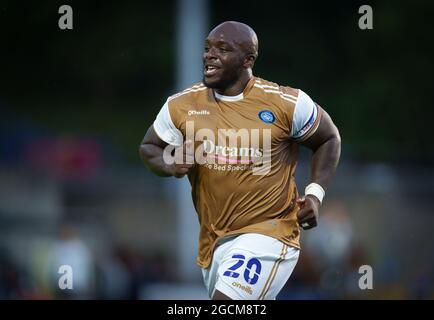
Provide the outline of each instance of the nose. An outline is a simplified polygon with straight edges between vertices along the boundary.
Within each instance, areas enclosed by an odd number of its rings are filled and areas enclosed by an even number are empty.
[[[209,48],[207,52],[205,51],[203,55],[203,59],[206,60],[217,59],[217,57],[215,53],[215,48],[211,48],[213,47]]]

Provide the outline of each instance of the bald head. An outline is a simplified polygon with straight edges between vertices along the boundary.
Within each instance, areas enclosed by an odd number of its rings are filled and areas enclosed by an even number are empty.
[[[252,69],[258,54],[258,40],[256,35],[252,28],[245,24],[233,21],[228,21],[222,23],[213,29],[205,40],[203,59],[204,67],[204,75],[203,82],[207,87],[215,89],[221,94],[234,95],[239,94],[245,87],[247,83],[252,77]]]
[[[258,40],[257,36],[255,32],[251,27],[246,24],[240,22],[234,21],[227,21],[220,24],[213,29],[209,34],[209,36],[216,37],[221,39],[225,41],[230,41],[237,45],[247,54],[254,54],[256,58],[258,54]]]

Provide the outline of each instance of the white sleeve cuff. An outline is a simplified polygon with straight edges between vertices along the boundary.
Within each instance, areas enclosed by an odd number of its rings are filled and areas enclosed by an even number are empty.
[[[293,116],[292,128],[291,133],[291,137],[295,139],[302,139],[313,127],[318,116],[318,107],[310,97],[305,93],[301,90],[299,90],[299,93]]]
[[[153,124],[154,129],[159,138],[167,143],[171,145],[177,146],[181,146],[183,141],[183,136],[181,132],[174,124],[171,118],[168,106],[168,102],[166,102],[158,114]]]

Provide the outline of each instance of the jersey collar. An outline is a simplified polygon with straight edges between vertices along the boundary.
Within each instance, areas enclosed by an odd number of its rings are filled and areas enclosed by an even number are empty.
[[[219,94],[218,93],[214,91],[215,98],[223,101],[232,102],[238,101],[243,99],[244,97],[244,96],[243,92],[235,96],[227,96]]]
[[[243,92],[235,96],[228,96],[222,95],[213,90],[214,96],[217,99],[223,101],[230,102],[234,102],[239,101],[244,99],[245,95],[247,95],[252,87],[254,82],[256,78],[255,76],[252,76]]]

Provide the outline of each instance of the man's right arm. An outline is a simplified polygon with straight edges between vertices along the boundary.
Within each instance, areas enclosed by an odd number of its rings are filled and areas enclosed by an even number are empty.
[[[155,132],[153,126],[150,126],[147,131],[145,136],[140,146],[139,151],[140,156],[145,165],[153,172],[159,176],[165,177],[172,175],[168,166],[164,161],[163,157],[163,153],[164,149],[168,144],[159,138]]]
[[[153,172],[159,176],[164,177],[170,176],[174,176],[178,178],[182,177],[190,171],[194,164],[190,164],[184,163],[178,164],[174,163],[172,164],[168,164],[164,161],[163,154],[164,150],[168,144],[159,138],[154,129],[153,126],[150,126],[140,146],[139,151],[140,156],[146,166]],[[184,152],[188,149],[187,146],[192,142],[188,141],[184,143]]]

